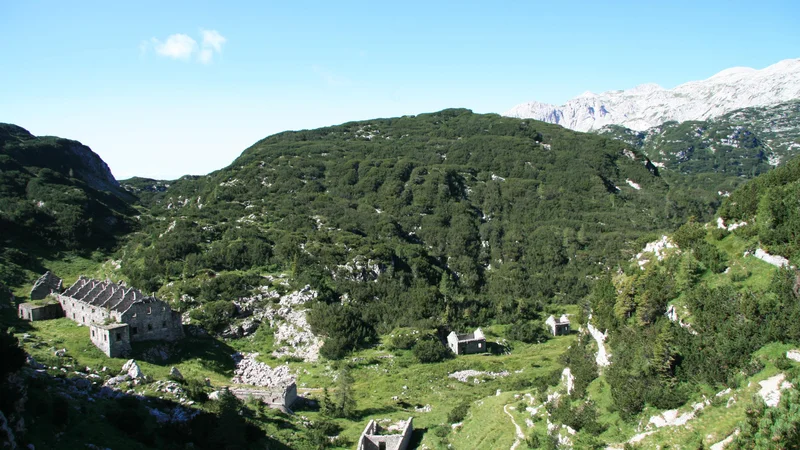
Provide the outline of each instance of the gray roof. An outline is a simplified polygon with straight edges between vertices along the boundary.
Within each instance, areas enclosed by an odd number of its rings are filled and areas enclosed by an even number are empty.
[[[102,281],[91,279],[81,276],[76,282],[65,291],[63,295],[86,303],[90,305],[109,309],[118,312],[125,312],[132,304],[140,302],[148,303],[160,301],[154,297],[145,295],[135,288],[126,288],[124,284],[118,284],[108,280]]]

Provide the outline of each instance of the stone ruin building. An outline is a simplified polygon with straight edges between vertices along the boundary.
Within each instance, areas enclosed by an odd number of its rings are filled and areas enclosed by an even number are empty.
[[[401,421],[396,424],[385,429],[380,426],[375,420],[371,420],[362,433],[358,442],[357,450],[406,450],[410,443],[413,432],[413,418],[409,417],[408,421]]]
[[[24,320],[33,321],[55,319],[63,316],[63,312],[61,307],[58,303],[51,301],[44,301],[52,294],[60,293],[63,288],[63,280],[48,271],[36,281],[30,293],[30,302],[23,303],[18,306],[18,316]]]
[[[291,407],[298,398],[296,383],[292,382],[280,387],[271,387],[263,389],[257,389],[230,387],[228,389],[233,395],[242,400],[248,401],[251,398],[256,399],[264,403],[271,408],[280,410],[287,413],[291,413]]]
[[[30,300],[40,300],[44,299],[52,293],[58,293],[62,291],[63,287],[63,280],[60,278],[54,275],[49,271],[47,271],[35,282],[30,294]]]
[[[551,333],[555,336],[569,334],[570,332],[570,323],[569,319],[566,314],[562,314],[558,320],[552,315],[544,322],[550,329]]]
[[[24,304],[19,307],[20,317],[26,320],[42,320],[65,316],[79,324],[89,326],[92,343],[110,357],[120,357],[130,352],[132,342],[155,340],[177,340],[184,336],[180,315],[172,310],[168,304],[152,296],[146,296],[136,289],[127,287],[123,282],[99,281],[81,276],[76,282],[62,293],[55,290],[51,292],[59,302],[47,306],[49,312],[58,308],[57,315],[51,314],[34,314],[35,309],[23,308]]]
[[[477,328],[473,333],[459,334],[453,331],[447,337],[447,342],[448,346],[456,355],[480,353],[483,353],[487,351],[485,336],[480,328]]]

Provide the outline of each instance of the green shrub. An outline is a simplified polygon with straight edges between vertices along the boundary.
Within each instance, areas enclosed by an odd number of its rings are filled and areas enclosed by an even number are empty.
[[[190,318],[208,331],[213,333],[220,332],[229,325],[236,311],[236,309],[232,302],[221,300],[204,304],[202,307],[195,309],[190,312]]]
[[[448,413],[447,418],[447,423],[457,423],[461,422],[465,419],[470,407],[470,403],[466,402],[462,402],[456,406]]]
[[[526,321],[511,324],[507,333],[507,338],[528,343],[541,343],[546,341],[550,338],[550,334],[541,322],[533,321]]]
[[[452,357],[451,351],[446,347],[436,338],[431,337],[419,340],[413,348],[414,356],[422,363],[430,363],[439,362]]]

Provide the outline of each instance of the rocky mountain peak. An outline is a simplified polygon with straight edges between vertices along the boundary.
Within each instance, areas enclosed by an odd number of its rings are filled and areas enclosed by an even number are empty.
[[[507,117],[529,118],[558,124],[577,131],[590,131],[609,125],[621,125],[634,130],[642,131],[668,121],[707,120],[738,109],[757,106],[768,106],[800,98],[800,59],[789,59],[760,70],[744,67],[737,67],[726,69],[705,80],[688,82],[671,89],[665,89],[653,83],[645,84],[627,90],[609,91],[600,94],[584,93],[560,106],[550,105],[535,101],[518,105],[503,114]]]

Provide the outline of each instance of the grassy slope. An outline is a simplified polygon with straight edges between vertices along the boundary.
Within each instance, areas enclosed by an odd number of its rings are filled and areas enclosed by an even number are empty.
[[[509,448],[514,442],[514,427],[502,408],[508,404],[516,406],[522,402],[514,395],[537,394],[533,389],[508,389],[516,379],[531,379],[561,368],[559,358],[575,337],[561,337],[539,345],[516,343],[510,355],[470,355],[435,364],[418,365],[409,351],[390,353],[380,346],[355,353],[350,359],[359,416],[357,420],[337,419],[346,442],[354,443],[368,420],[415,418],[416,439],[430,448],[445,448],[449,442],[454,448]],[[215,387],[229,384],[233,367],[229,355],[236,351],[259,351],[261,360],[271,365],[287,363],[269,356],[273,339],[268,329],[263,329],[250,338],[225,342],[209,338],[189,338],[173,347],[174,357],[159,363],[140,362],[143,372],[156,379],[165,379],[172,364],[189,378],[210,378]],[[663,428],[641,441],[642,447],[703,441],[710,445],[729,435],[742,418],[752,395],[759,390],[758,382],[778,372],[772,361],[790,347],[780,344],[770,344],[758,353],[766,368],[751,378],[744,380],[733,394],[737,401],[726,408],[728,395],[714,402],[686,426]],[[88,330],[66,319],[21,325],[16,331],[33,335],[23,342],[27,349],[38,361],[54,364],[53,348],[66,348],[77,366],[106,367],[115,374],[125,360],[107,358],[89,342]],[[774,268],[751,256],[743,257],[743,251],[753,245],[732,234],[714,244],[727,253],[732,266],[740,265],[749,276],[733,283],[756,290],[768,284]],[[607,442],[623,442],[641,430],[634,424],[624,423],[612,409],[608,386],[602,376],[589,386],[589,397],[597,403],[601,422],[609,426],[600,438]],[[327,361],[311,363],[289,361],[289,365],[297,374],[301,395],[319,400],[323,386],[334,389],[335,368]],[[67,260],[48,262],[48,268],[64,274],[67,281],[84,273],[98,276],[110,266],[77,256]],[[449,373],[467,369],[490,371],[511,370],[511,377],[476,384],[462,383],[447,377]],[[463,401],[470,401],[471,407],[460,431],[450,431],[446,419],[448,412]],[[729,274],[705,275],[704,281],[712,285],[732,282]],[[517,409],[509,411],[527,435],[531,430],[524,426],[527,413]],[[491,340],[500,340],[505,333],[503,326],[485,328]],[[319,412],[303,409],[297,413],[312,420],[320,418]],[[660,412],[649,408],[640,416],[643,424]],[[438,426],[447,427],[448,434],[444,440],[432,432]],[[709,387],[704,394],[711,399],[716,392]],[[430,405],[430,412],[420,412],[415,409]],[[703,398],[693,398],[681,411]],[[534,429],[545,426],[542,422],[536,422]]]
[[[503,405],[514,402],[512,394],[532,391],[508,391],[507,385],[527,385],[526,381],[561,368],[559,357],[575,338],[567,335],[535,346],[512,341],[513,349],[510,354],[492,355],[469,355],[435,364],[419,365],[410,351],[390,353],[381,346],[356,353],[347,361],[353,366],[354,388],[358,403],[358,420],[337,419],[346,442],[354,443],[369,419],[405,419],[412,415],[415,419],[416,439],[432,448],[445,448],[446,444],[429,430],[440,425],[449,429],[446,419],[448,413],[464,400],[474,403],[462,430],[447,437],[458,448],[471,448],[474,436],[480,435],[481,442],[491,447],[511,445],[514,441],[514,428],[508,416],[503,413]],[[250,338],[225,342],[211,338],[189,338],[168,346],[171,357],[164,361],[146,362],[142,354],[152,347],[163,347],[158,343],[138,345],[135,349],[140,366],[146,375],[156,380],[167,379],[170,367],[176,366],[186,378],[209,378],[214,386],[229,385],[233,369],[231,354],[237,351],[261,351],[259,359],[273,366],[286,363],[298,374],[298,386],[301,394],[312,399],[320,399],[323,387],[335,388],[334,378],[336,371],[329,361],[311,363],[280,360],[271,357],[272,335],[266,326]],[[116,375],[126,360],[106,357],[90,342],[87,328],[66,319],[29,323],[19,321],[6,314],[2,319],[3,324],[12,325],[25,348],[38,361],[49,366],[69,364],[76,368],[89,367],[99,370],[106,366],[108,374]],[[67,285],[83,274],[117,279],[112,262],[100,263],[91,259],[71,255],[59,261],[46,261],[47,268],[64,277]],[[462,383],[446,376],[453,372],[468,369],[497,372],[505,370],[513,373],[508,377],[479,383]],[[110,435],[99,426],[82,422],[80,439],[98,443],[109,442],[117,444],[114,448],[125,448],[124,437]],[[312,420],[321,418],[316,410],[302,410],[290,421],[301,427],[300,415]],[[490,341],[500,341],[505,333],[505,326],[485,328]],[[67,360],[54,356],[55,349],[67,348]],[[23,296],[29,291],[30,285],[18,287],[16,294]],[[518,424],[524,427],[524,416],[516,412]],[[135,388],[146,395],[155,395],[145,387]],[[414,409],[430,405],[430,412],[421,412]],[[500,396],[494,396],[498,388],[504,393]]]

